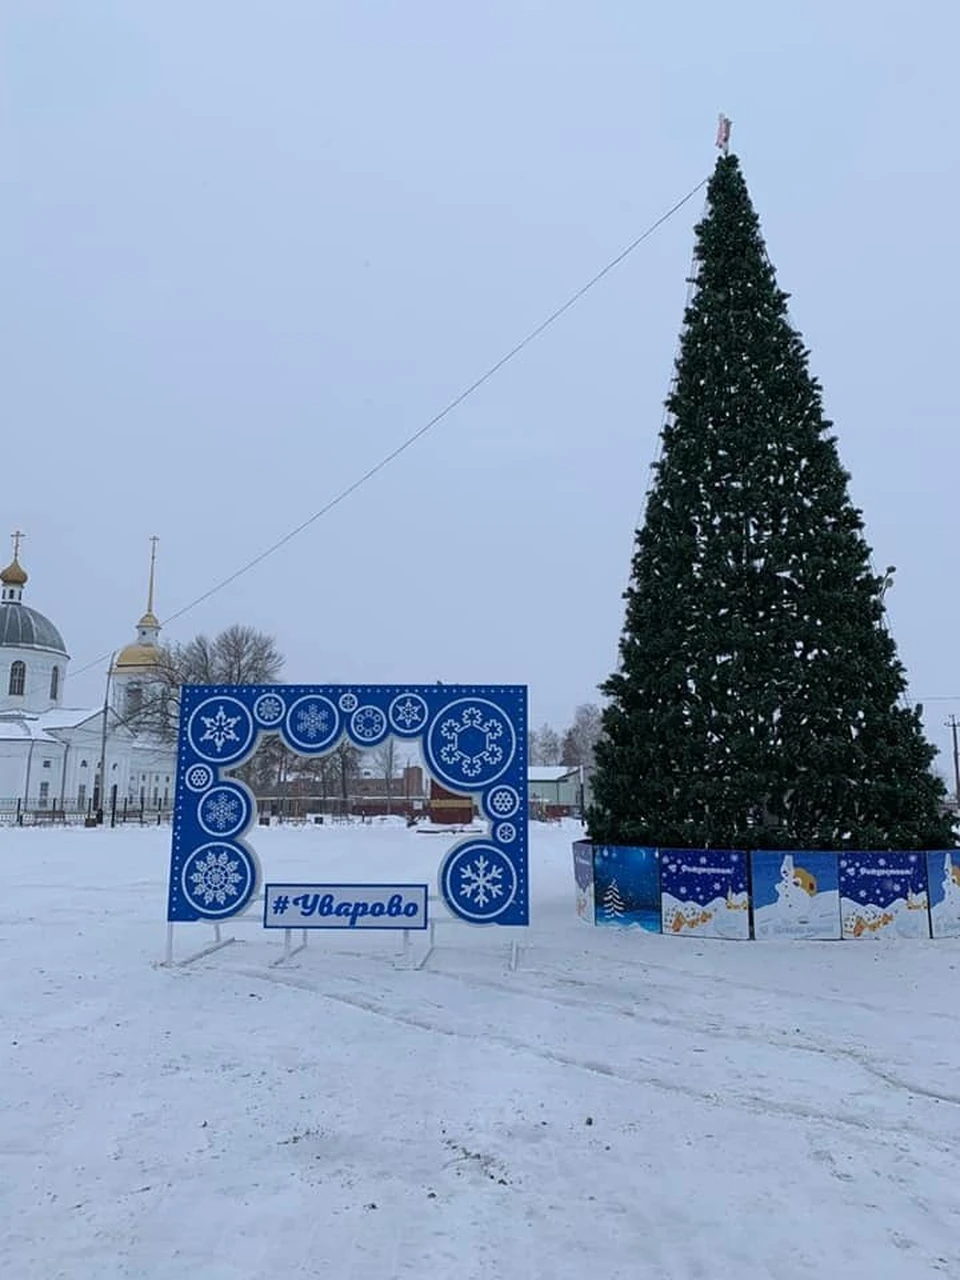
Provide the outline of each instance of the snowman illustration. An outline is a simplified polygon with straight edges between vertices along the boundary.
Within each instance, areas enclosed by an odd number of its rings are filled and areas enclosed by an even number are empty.
[[[951,853],[945,853],[943,867],[943,878],[942,882],[943,900],[938,907],[938,914],[952,921],[960,921],[960,866],[954,866]]]
[[[780,870],[780,878],[776,888],[779,908],[795,919],[797,923],[808,923],[813,899],[817,892],[817,882],[815,877],[804,868],[795,866],[793,854],[784,854]]]

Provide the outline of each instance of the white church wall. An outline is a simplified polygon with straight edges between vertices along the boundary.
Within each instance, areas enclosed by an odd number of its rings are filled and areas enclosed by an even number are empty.
[[[63,765],[63,747],[58,743],[24,738],[0,741],[0,807],[6,809],[15,808],[18,800],[30,807],[52,807],[59,804]]]
[[[11,742],[3,741],[0,744],[0,804],[5,808],[15,806],[18,798],[22,800],[28,742],[23,741]]]
[[[36,713],[61,705],[64,678],[68,661],[64,656],[41,650],[2,648],[0,652],[0,711],[19,710]],[[25,668],[24,692],[21,696],[9,694],[12,667],[15,661],[23,661]],[[50,698],[52,670],[55,666],[59,668],[58,695],[56,701]]]

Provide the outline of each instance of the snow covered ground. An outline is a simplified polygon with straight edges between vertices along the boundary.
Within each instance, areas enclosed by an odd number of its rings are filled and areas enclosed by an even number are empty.
[[[578,827],[533,830],[532,923],[517,972],[509,971],[506,932],[449,926],[424,970],[400,969],[394,935],[319,936],[287,966],[272,966],[283,936],[247,926],[235,944],[184,969],[161,969],[168,831],[0,831],[0,850],[7,886],[0,913],[3,1122],[0,1128],[0,1215],[4,1274],[13,1280],[240,1279],[337,1275],[345,1280],[466,1280],[831,1277],[902,1280],[931,1275],[960,1276],[960,1016],[957,942],[735,943],[588,927],[576,918],[570,844]],[[432,879],[446,838],[390,826],[258,830],[254,837],[268,879]]]

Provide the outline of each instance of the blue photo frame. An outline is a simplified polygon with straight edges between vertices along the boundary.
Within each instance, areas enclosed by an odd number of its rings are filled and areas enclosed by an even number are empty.
[[[451,913],[469,923],[524,927],[529,923],[527,799],[527,690],[525,686],[383,685],[187,685],[182,690],[167,916],[168,922],[223,921],[244,911],[263,882],[258,860],[246,836],[257,820],[256,802],[248,789],[228,772],[250,758],[263,734],[276,734],[298,755],[321,755],[333,750],[344,737],[361,749],[374,748],[391,735],[420,743],[427,772],[446,789],[476,797],[490,831],[459,842],[446,853],[438,872],[439,894]]]

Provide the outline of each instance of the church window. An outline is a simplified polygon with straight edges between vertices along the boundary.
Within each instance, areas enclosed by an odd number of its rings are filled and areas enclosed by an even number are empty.
[[[42,762],[42,767],[46,769],[51,769],[52,761],[48,759],[44,759]]]
[[[39,807],[44,808],[48,807],[50,786],[48,781],[40,782],[39,789]]]
[[[80,768],[84,769],[88,767],[88,763],[86,759],[82,759],[80,763]]]
[[[129,686],[126,692],[126,713],[128,717],[137,713],[142,709],[143,703],[143,691],[140,685],[134,684]]]
[[[12,663],[10,671],[8,694],[11,696],[20,696],[24,695],[26,672],[26,667],[24,662],[19,660]]]
[[[49,699],[55,701],[59,698],[60,676],[60,668],[55,664],[51,672]]]

